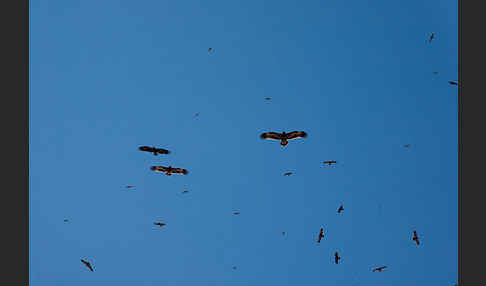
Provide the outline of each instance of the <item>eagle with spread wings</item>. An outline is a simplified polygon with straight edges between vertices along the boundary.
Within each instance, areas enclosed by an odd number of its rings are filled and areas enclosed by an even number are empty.
[[[274,132],[265,132],[260,135],[261,140],[262,139],[267,139],[280,140],[282,146],[286,146],[288,144],[288,140],[299,138],[303,138],[307,137],[307,133],[303,131],[295,131],[288,133],[284,132],[280,133]]]
[[[162,166],[152,166],[150,169],[155,172],[164,173],[166,173],[166,176],[172,176],[170,175],[174,173],[177,174],[183,174],[185,175],[189,172],[185,169],[181,168],[174,168],[170,166],[166,167]]]
[[[94,270],[90,263],[91,262],[89,262],[85,260],[81,259],[81,262],[93,272],[94,272]]]
[[[169,154],[170,152],[171,151],[161,148],[152,147],[146,146],[143,146],[139,147],[139,150],[152,153],[156,156],[159,154]]]

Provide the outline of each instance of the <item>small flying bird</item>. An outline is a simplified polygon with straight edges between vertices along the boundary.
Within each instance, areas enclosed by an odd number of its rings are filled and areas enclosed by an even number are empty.
[[[320,243],[321,240],[324,236],[323,232],[323,228],[321,228],[319,233],[317,242]]]
[[[341,258],[340,256],[339,258],[338,252],[335,252],[334,256],[335,258],[335,264],[339,264],[338,263]]]
[[[410,146],[410,144],[406,144],[402,146],[405,148],[409,148]]]
[[[87,266],[92,272],[94,271],[90,263],[82,259],[81,258],[81,262]]]
[[[161,227],[167,224],[164,223],[158,222],[156,222],[153,224]]]
[[[284,237],[286,233],[284,232],[282,232],[282,234]]]
[[[292,175],[292,172],[287,172],[283,174],[285,175],[283,176],[288,176]]]
[[[237,211],[236,211],[232,213],[235,215],[239,215],[241,213]]]
[[[138,148],[140,149],[139,150],[152,153],[156,156],[159,154],[168,154],[171,152],[165,149],[153,147],[146,146],[142,146]]]
[[[150,169],[155,172],[164,173],[166,173],[166,176],[172,176],[170,175],[174,173],[177,174],[183,174],[185,175],[189,172],[185,169],[179,168],[173,168],[170,166],[166,167],[162,166],[151,166],[151,168]]]
[[[337,213],[340,213],[344,210],[343,205],[340,205],[340,206],[337,211]]]
[[[417,245],[419,245],[419,241],[418,236],[416,231],[413,231],[413,241],[415,241]]]
[[[381,272],[383,269],[387,268],[387,266],[383,266],[373,269],[373,272],[377,271]]]
[[[195,117],[199,116],[200,113],[198,112],[196,112],[194,116]]]
[[[68,219],[64,219],[64,222],[68,222],[69,220]]]
[[[210,52],[212,49],[213,48],[208,48],[208,52]]]
[[[447,82],[451,85],[456,85],[457,87],[458,83],[454,81],[449,81]]]
[[[271,99],[270,97],[265,97],[264,99],[268,101],[272,100]]]
[[[435,35],[436,34],[432,33],[429,38],[429,43],[434,39]]]
[[[266,132],[261,134],[260,137],[262,139],[267,139],[280,140],[282,146],[286,146],[288,144],[288,140],[299,138],[303,138],[307,137],[307,133],[303,131],[295,131],[288,133],[284,132],[280,133],[274,132]]]
[[[232,269],[235,270],[238,268],[235,266],[233,266]]]
[[[130,189],[136,187],[134,186],[129,185],[125,187],[128,189]]]
[[[338,162],[334,161],[324,161],[323,164],[326,164],[330,166],[333,164],[336,164]]]
[[[190,191],[187,190],[185,190],[181,193],[188,193]]]
[[[434,75],[438,75],[438,72],[433,72]]]

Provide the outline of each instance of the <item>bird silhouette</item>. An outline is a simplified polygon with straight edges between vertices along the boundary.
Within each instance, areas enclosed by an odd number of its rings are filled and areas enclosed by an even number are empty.
[[[435,35],[436,34],[432,33],[429,38],[429,43],[434,39]]]
[[[419,245],[419,241],[418,236],[416,231],[413,231],[413,241],[415,241],[417,245]]]
[[[333,164],[336,164],[338,162],[334,161],[324,161],[323,164],[330,166]]]
[[[292,175],[292,172],[287,172],[283,174],[285,175],[283,176],[288,176]]]
[[[156,222],[153,224],[161,227],[167,225],[165,223],[157,222]]]
[[[232,213],[235,215],[239,215],[241,213],[237,211],[236,211]]]
[[[340,206],[337,211],[337,213],[340,213],[344,210],[343,205],[340,205]]]
[[[338,263],[341,258],[340,256],[339,258],[338,252],[335,252],[334,256],[335,258],[335,264],[339,264]]]
[[[93,268],[90,263],[82,259],[81,258],[81,262],[87,266],[92,272],[94,271]]]
[[[323,232],[323,228],[321,228],[319,233],[317,242],[320,243],[321,240],[324,236]]]
[[[377,271],[381,272],[383,269],[387,268],[387,266],[383,266],[373,269],[373,272]]]

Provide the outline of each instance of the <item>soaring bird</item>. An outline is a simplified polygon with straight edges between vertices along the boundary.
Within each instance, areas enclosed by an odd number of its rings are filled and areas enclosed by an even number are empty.
[[[340,256],[339,258],[338,252],[335,252],[334,256],[335,258],[335,264],[339,264],[338,263],[341,258]]]
[[[208,48],[208,52],[210,52],[212,49],[213,48]]]
[[[238,268],[235,266],[233,266],[232,269],[235,270]]]
[[[272,100],[271,99],[270,97],[265,97],[264,99],[268,101]]]
[[[162,166],[152,166],[150,169],[155,172],[164,173],[165,171],[166,175],[167,176],[171,176],[172,173],[181,174],[187,175],[186,174],[189,172],[185,169],[179,168],[173,168],[170,166],[166,167]]]
[[[138,148],[140,149],[139,150],[152,153],[155,155],[162,154],[168,154],[171,152],[165,149],[153,147],[146,146],[142,146]]]
[[[330,165],[338,163],[335,161],[324,161],[323,164],[326,164],[330,166]]]
[[[433,72],[434,75],[438,75],[438,72]]]
[[[92,272],[94,271],[93,268],[90,263],[82,259],[81,258],[81,262],[87,266]]]
[[[134,186],[129,185],[125,187],[128,189],[130,189],[136,187]]]
[[[416,231],[413,231],[413,241],[415,241],[417,245],[419,245],[419,241],[418,236]]]
[[[340,205],[337,211],[337,213],[340,213],[344,210],[343,205]]]
[[[282,232],[282,234],[284,237],[286,233],[284,232]]]
[[[429,43],[434,39],[435,35],[436,34],[432,33],[429,38]]]
[[[291,172],[288,172],[284,173],[284,176],[289,176],[293,173]]]
[[[156,222],[153,224],[161,227],[167,224],[164,223],[158,222]]]
[[[387,266],[383,266],[373,269],[373,272],[377,271],[381,272],[383,269],[387,268]]]
[[[68,222],[69,220],[68,219],[64,219],[64,222]]]
[[[190,191],[187,190],[185,190],[181,193],[188,193]]]
[[[323,232],[323,228],[321,228],[319,233],[317,242],[320,243],[321,240],[324,236]]]
[[[299,138],[303,138],[307,137],[307,133],[303,131],[295,131],[288,133],[284,132],[280,133],[274,132],[266,132],[261,134],[260,137],[262,139],[267,139],[280,140],[282,146],[286,146],[288,144],[288,140]]]
[[[236,211],[232,213],[235,215],[239,215],[241,213],[237,211]]]
[[[458,83],[454,81],[448,81],[448,83],[452,85],[456,85],[457,87]]]

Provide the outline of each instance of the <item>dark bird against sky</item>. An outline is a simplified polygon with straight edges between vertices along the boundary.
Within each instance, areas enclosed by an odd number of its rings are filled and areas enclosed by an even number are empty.
[[[413,241],[415,241],[417,245],[419,245],[419,241],[418,236],[416,231],[413,231]]]
[[[429,43],[434,39],[435,35],[436,34],[432,33],[429,38]]]
[[[340,213],[344,210],[343,205],[340,205],[337,211],[337,213]]]
[[[94,271],[93,268],[90,263],[82,259],[81,258],[81,262],[87,266],[92,272]]]
[[[321,240],[324,236],[323,232],[323,228],[321,228],[319,233],[317,242],[320,243]]]
[[[165,149],[153,147],[146,146],[142,146],[138,148],[140,149],[139,150],[152,153],[155,155],[162,154],[168,154],[171,152]]]
[[[161,227],[167,225],[165,223],[157,222],[156,222],[153,224]]]
[[[189,172],[185,169],[179,168],[173,168],[170,166],[166,167],[162,166],[152,166],[150,169],[155,172],[164,173],[166,173],[166,176],[172,176],[170,175],[174,173],[177,174],[183,174],[185,175]]]
[[[335,252],[334,256],[335,258],[335,264],[338,264],[340,259],[342,258],[340,256],[339,258],[338,252]]]
[[[451,85],[456,85],[457,87],[458,83],[454,81],[449,81],[447,82]]]
[[[388,267],[386,266],[380,266],[382,267],[378,267],[374,269],[373,268],[373,272],[378,271],[380,272],[384,269]]]
[[[325,164],[326,166],[326,164],[330,166],[330,165],[338,163],[335,161],[324,161],[323,164]]]
[[[237,211],[236,211],[232,213],[235,215],[239,215],[241,213]]]
[[[295,131],[288,133],[284,132],[280,133],[274,132],[266,132],[261,134],[260,137],[262,139],[267,139],[280,140],[282,146],[286,146],[288,144],[288,140],[290,140],[298,138],[303,138],[307,137],[307,133],[303,131]]]
[[[292,172],[287,172],[283,174],[285,175],[283,176],[288,176],[292,175]]]

